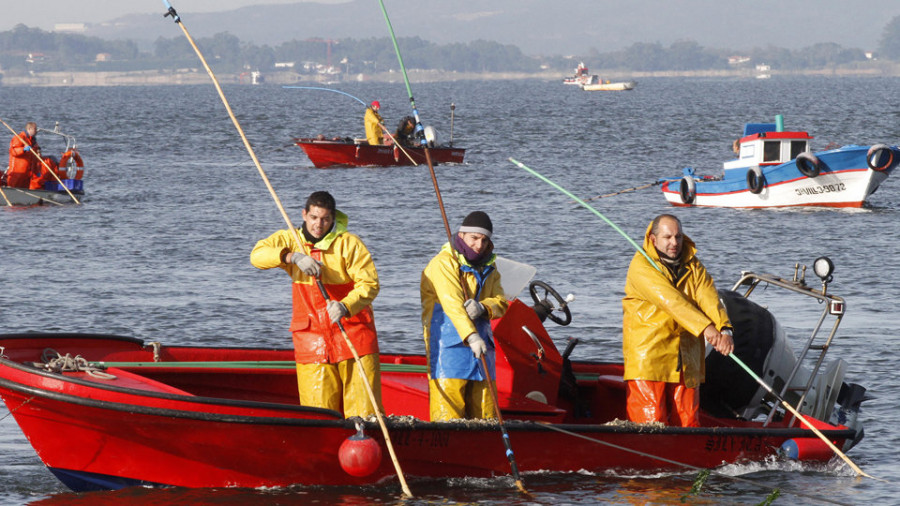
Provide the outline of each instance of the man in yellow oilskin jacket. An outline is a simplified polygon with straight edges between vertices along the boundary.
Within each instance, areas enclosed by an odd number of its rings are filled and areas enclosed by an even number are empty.
[[[484,419],[494,417],[495,408],[481,359],[484,355],[491,379],[495,379],[494,346],[490,322],[506,313],[508,303],[501,285],[500,275],[494,264],[496,257],[493,253],[492,223],[486,212],[474,211],[465,218],[452,244],[446,243],[438,254],[428,263],[421,276],[422,319],[428,364],[430,411],[431,422],[460,418]]]
[[[373,101],[370,106],[366,108],[364,119],[365,132],[367,141],[371,145],[379,145],[383,144],[383,135],[382,126],[383,120],[378,111],[380,110],[380,103],[377,101]]]
[[[371,255],[359,237],[347,231],[347,216],[336,209],[335,199],[328,192],[318,191],[310,195],[302,212],[303,224],[298,232],[303,244],[297,245],[292,233],[286,229],[277,231],[267,238],[257,242],[250,255],[251,263],[260,270],[280,267],[291,276],[293,283],[293,314],[290,326],[294,348],[300,400],[301,405],[331,409],[343,413],[345,417],[371,415],[375,412],[362,381],[368,381],[381,410],[381,388],[379,354],[373,311],[371,305],[379,290],[379,280]],[[352,353],[337,325],[340,320],[358,355],[366,377],[361,379]],[[317,278],[321,279],[331,300],[326,302],[317,284]]]
[[[699,426],[699,386],[705,375],[705,341],[726,356],[734,350],[730,322],[717,293],[713,280],[697,257],[695,244],[683,234],[680,220],[675,216],[664,214],[655,218],[647,228],[643,248],[657,266],[652,265],[639,251],[632,260],[627,274],[623,304],[623,345],[627,411],[629,420],[640,423],[660,422],[676,426]]]

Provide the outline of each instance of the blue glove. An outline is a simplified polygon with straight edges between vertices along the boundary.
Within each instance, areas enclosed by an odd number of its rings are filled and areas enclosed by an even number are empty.
[[[31,146],[27,145],[25,145],[23,149],[24,152],[27,152],[31,150]]]

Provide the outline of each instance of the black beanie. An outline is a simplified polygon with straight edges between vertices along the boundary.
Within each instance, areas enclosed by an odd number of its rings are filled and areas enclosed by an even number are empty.
[[[459,232],[466,233],[479,233],[491,238],[492,234],[492,223],[488,215],[481,211],[475,211],[467,215],[459,229]]]

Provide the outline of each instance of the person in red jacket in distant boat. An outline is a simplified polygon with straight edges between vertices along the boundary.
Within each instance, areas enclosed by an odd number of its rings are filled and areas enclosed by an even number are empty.
[[[29,152],[35,148],[39,147],[36,139],[37,127],[35,122],[28,122],[24,131],[15,136],[11,139],[9,151],[9,166],[7,174],[7,185],[11,187],[28,188],[31,182],[33,170],[39,159]]]
[[[37,157],[35,157],[36,162],[32,170],[29,189],[33,190],[44,189],[46,182],[51,182],[56,180],[51,172],[58,173],[59,167],[57,160],[54,156],[42,157],[40,146],[32,149]],[[44,161],[42,163],[38,159]]]

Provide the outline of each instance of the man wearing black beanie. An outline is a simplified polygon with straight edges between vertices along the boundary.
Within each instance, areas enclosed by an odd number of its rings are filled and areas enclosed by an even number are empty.
[[[495,410],[486,373],[495,379],[494,348],[490,323],[492,319],[503,317],[508,305],[494,261],[492,236],[493,228],[489,215],[481,211],[475,211],[466,216],[451,244],[447,243],[424,269],[421,279],[422,316],[429,372],[430,415],[432,421],[460,418],[493,418]],[[484,371],[481,362],[482,355],[486,360],[489,371]]]

